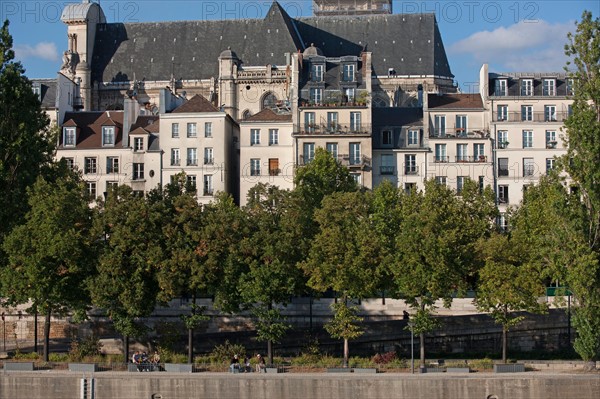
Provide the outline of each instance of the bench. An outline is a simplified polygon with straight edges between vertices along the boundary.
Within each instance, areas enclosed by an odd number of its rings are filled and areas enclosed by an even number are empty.
[[[446,368],[436,367],[422,367],[418,369],[420,373],[439,373],[447,371],[444,369]]]
[[[193,364],[179,364],[165,363],[164,366],[164,370],[167,372],[190,373],[194,372],[193,371]]]
[[[470,373],[471,371],[469,367],[447,367],[446,370],[446,372],[451,373]]]
[[[330,373],[348,373],[352,372],[352,369],[350,368],[327,368],[327,372]]]
[[[507,364],[495,364],[493,365],[493,369],[494,373],[502,373],[521,372],[525,372],[525,365],[522,363],[511,363]]]
[[[352,369],[354,373],[378,373],[378,369],[376,368],[354,368]]]
[[[96,372],[98,368],[96,363],[69,363],[68,365],[69,371],[74,372]]]
[[[32,362],[5,362],[4,365],[4,371],[33,371],[34,369],[34,363]]]

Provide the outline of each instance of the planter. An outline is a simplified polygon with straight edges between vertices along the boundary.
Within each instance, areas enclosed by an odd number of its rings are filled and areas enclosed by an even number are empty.
[[[95,363],[68,363],[69,371],[74,372],[96,372],[97,370],[97,364]]]
[[[34,369],[34,363],[32,362],[5,362],[4,365],[4,371],[33,371]]]
[[[418,369],[420,373],[440,373],[445,372],[445,370],[444,368],[434,367],[422,367]]]
[[[193,371],[193,364],[179,364],[165,363],[164,367],[165,371],[169,372],[188,373],[192,373]]]
[[[283,368],[281,367],[267,367],[263,370],[265,370],[265,373],[271,373],[269,374],[278,373],[283,373]]]
[[[327,368],[327,372],[330,373],[348,373],[352,372],[352,369],[350,368]]]
[[[366,374],[374,373],[378,373],[378,369],[376,368],[354,368],[352,369],[354,373],[368,373]]]
[[[446,372],[451,373],[470,373],[471,371],[469,367],[448,367],[447,369],[446,367]]]
[[[494,373],[502,373],[521,372],[525,372],[525,365],[521,363],[510,363],[508,364],[494,364],[493,369]]]

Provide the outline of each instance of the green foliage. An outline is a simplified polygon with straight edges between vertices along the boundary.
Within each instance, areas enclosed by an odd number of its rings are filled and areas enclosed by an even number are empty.
[[[210,357],[218,362],[228,362],[236,353],[241,360],[246,356],[246,349],[243,345],[239,344],[233,344],[226,340],[223,344],[215,346],[213,350],[210,355]]]
[[[58,363],[67,362],[71,360],[70,354],[66,353],[51,353],[49,357],[49,361],[51,362]]]
[[[99,340],[96,336],[92,335],[86,337],[82,339],[76,339],[71,342],[71,346],[69,352],[69,359],[73,361],[80,361],[87,357],[99,356],[101,353],[101,344]]]
[[[207,308],[206,306],[197,306],[196,304],[192,304],[191,308],[192,308],[191,314],[187,315],[182,315],[180,316],[185,325],[187,329],[192,329],[196,328],[204,321],[210,320],[210,316],[205,315]]]
[[[171,322],[162,320],[155,324],[155,331],[158,337],[158,345],[160,349],[159,352],[162,355],[166,351],[172,351],[176,350],[178,344],[181,340],[182,332],[183,334],[181,323],[177,322]]]
[[[36,360],[40,359],[40,357],[38,353],[34,352],[22,352],[18,350],[17,350],[13,356],[12,358],[16,360]]]
[[[334,312],[333,319],[328,322],[325,326],[326,331],[334,338],[348,340],[356,339],[361,336],[364,332],[359,324],[364,320],[357,315],[357,306],[348,306],[344,301],[340,301],[331,305]]]
[[[600,356],[600,317],[598,309],[580,308],[575,311],[573,319],[573,325],[577,330],[578,334],[574,342],[574,348],[584,361],[592,361],[597,360]],[[589,314],[593,312],[596,314]]]
[[[252,308],[252,314],[256,321],[257,336],[257,340],[265,342],[266,341],[270,341],[274,343],[279,343],[286,333],[291,327],[291,325],[285,322],[285,318],[281,313],[279,309],[270,309],[260,306]]]

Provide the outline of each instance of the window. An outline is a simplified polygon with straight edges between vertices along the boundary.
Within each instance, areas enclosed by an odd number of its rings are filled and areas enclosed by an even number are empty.
[[[544,117],[546,122],[553,121],[557,121],[556,105],[546,105],[544,108]]]
[[[529,148],[533,147],[533,131],[529,130],[523,130],[522,133],[522,144],[523,148]]]
[[[485,154],[485,144],[481,143],[474,143],[473,146],[474,161],[477,162],[486,162],[487,158]]]
[[[338,157],[338,144],[336,143],[326,143],[326,150],[331,154],[334,159],[337,159]]]
[[[546,173],[548,173],[552,170],[554,169],[555,165],[555,159],[553,158],[547,158],[546,161]]]
[[[355,79],[355,65],[351,64],[344,64],[343,67],[343,73],[342,80],[346,82],[353,82]]]
[[[309,97],[310,102],[316,104],[320,104],[322,101],[322,89],[318,88],[310,88],[309,94],[310,98]]]
[[[546,133],[546,148],[553,149],[551,148],[556,148],[557,144],[556,135],[556,131],[551,130],[547,130]]]
[[[86,188],[90,198],[95,199],[97,194],[96,187],[96,183],[94,182],[86,182]]]
[[[531,79],[524,79],[522,80],[521,81],[521,96],[532,96],[533,94],[533,80]]]
[[[310,162],[314,159],[315,145],[314,143],[304,143],[303,148],[303,156],[304,164],[306,164]]]
[[[273,109],[275,108],[278,101],[277,97],[271,92],[270,92],[263,97],[262,105],[262,109]]]
[[[213,148],[207,147],[205,148],[204,149],[204,165],[211,165],[214,163],[213,152]]]
[[[144,139],[141,137],[137,137],[135,138],[134,139],[134,151],[143,151],[144,149]]]
[[[498,79],[496,80],[495,81],[495,86],[494,95],[497,96],[506,96],[507,94],[507,80],[505,79]]]
[[[178,148],[172,148],[171,151],[171,166],[179,166],[180,164],[180,149]]]
[[[76,144],[76,128],[74,127],[66,127],[64,128],[63,129],[63,146],[75,146]]]
[[[66,166],[69,170],[73,170],[75,169],[74,158],[70,158],[71,157],[67,158],[62,158],[64,161],[66,165]]]
[[[279,144],[279,140],[278,129],[269,129],[269,145],[275,145]]]
[[[118,182],[114,181],[107,181],[106,184],[106,194],[110,193],[114,191],[118,188]]]
[[[566,95],[569,96],[570,96],[574,95],[574,79],[570,78],[566,80]]]
[[[414,154],[406,154],[405,157],[405,174],[408,175],[416,175],[418,171],[417,168],[416,159],[416,155]]]
[[[448,162],[448,158],[446,154],[446,144],[436,144],[435,147],[435,162]]]
[[[361,130],[361,112],[351,112],[350,115],[350,127],[351,131],[356,132]]]
[[[498,188],[498,202],[501,203],[508,203],[509,201],[509,186],[507,185],[499,185]]]
[[[567,116],[569,116],[569,117],[573,115],[573,108],[572,104],[569,104],[567,107]]]
[[[322,82],[323,80],[323,75],[324,65],[320,64],[312,64],[311,67],[311,73],[310,80],[314,82]]]
[[[555,86],[556,88],[556,83],[555,79],[543,79],[543,96],[554,96],[556,95]]]
[[[507,121],[508,119],[508,106],[506,105],[498,105],[497,108],[497,121]]]
[[[32,88],[33,93],[37,96],[40,101],[41,101],[41,87],[37,85],[39,84],[34,83],[34,84]]]
[[[435,115],[434,120],[434,135],[437,137],[445,136],[446,121],[445,116],[446,115]]]
[[[106,173],[108,174],[115,173],[119,173],[119,158],[117,157],[107,157],[106,162]]]
[[[380,175],[393,175],[395,170],[394,163],[394,155],[392,154],[382,154],[381,157]]]
[[[362,180],[361,175],[360,173],[350,173],[351,178],[352,177],[356,184],[360,186],[362,184]]]
[[[343,93],[344,91],[345,100],[348,102],[354,102],[355,98],[355,89],[353,88],[344,88]]]
[[[97,159],[94,157],[87,157],[85,158],[84,159],[84,174],[93,174],[97,173]]]
[[[468,145],[466,144],[457,144],[457,152],[456,161],[459,162],[467,162],[468,160]]]
[[[205,138],[211,138],[212,136],[212,122],[205,122],[204,126],[204,130]]]
[[[330,131],[337,131],[338,127],[338,112],[327,112],[327,129]]]
[[[195,190],[197,186],[197,176],[195,175],[186,175],[186,181],[189,188],[195,191]]]
[[[498,148],[502,149],[507,148],[508,144],[509,144],[508,139],[508,131],[504,130],[500,130],[497,132]]]
[[[280,174],[279,163],[279,159],[277,158],[269,158],[269,175],[272,176],[276,176]]]
[[[179,138],[179,123],[172,123],[171,128],[171,132],[172,138]]]
[[[457,176],[457,194],[459,194],[460,195],[463,189],[466,178],[465,176]]]
[[[483,176],[479,176],[478,179],[478,186],[479,192],[483,192],[485,187],[485,177]]]
[[[316,125],[315,122],[315,113],[313,112],[306,112],[304,113],[305,131],[309,133],[314,133]]]
[[[251,138],[250,145],[256,145],[260,144],[260,129],[251,129]]]
[[[204,175],[203,188],[203,192],[204,196],[212,196],[214,192],[212,175]]]
[[[443,185],[447,185],[447,177],[445,176],[436,176],[435,178],[435,182],[438,184]]]
[[[416,191],[416,183],[405,183],[404,185],[404,189],[406,194],[410,194],[412,191]]]
[[[382,141],[382,145],[386,146],[390,146],[393,144],[392,137],[392,131],[388,130],[383,130],[382,133],[381,139]]]
[[[533,107],[529,105],[522,105],[521,108],[521,120],[524,121],[533,121]]]
[[[419,144],[419,131],[417,130],[409,130],[408,135],[408,145],[410,146]]]
[[[349,150],[350,160],[349,158],[350,165],[357,165],[361,163],[361,148],[360,143],[350,143],[349,146]]]
[[[258,159],[254,158],[250,160],[250,175],[253,176],[260,176],[260,159]]]
[[[457,136],[458,135],[465,135],[467,131],[467,116],[465,115],[456,115],[455,122],[455,127]]]
[[[197,130],[196,123],[187,123],[187,137],[189,138],[193,138],[197,137]]]
[[[500,213],[500,215],[498,217],[498,226],[500,230],[504,232],[507,231],[508,227],[508,225],[507,218],[505,213]]]
[[[144,178],[144,163],[133,163],[133,180],[143,180]]]
[[[535,173],[535,166],[533,158],[523,158],[523,175],[524,177],[533,176]]]
[[[503,176],[509,176],[508,158],[498,158],[498,176],[502,177]]]
[[[196,166],[197,164],[197,149],[195,148],[188,148],[187,151],[187,166]]]
[[[113,126],[103,126],[102,129],[102,145],[105,146],[114,146],[115,144],[115,127]]]

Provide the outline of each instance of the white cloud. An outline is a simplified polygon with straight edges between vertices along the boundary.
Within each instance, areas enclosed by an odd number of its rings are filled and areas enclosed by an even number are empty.
[[[448,52],[453,57],[466,54],[470,55],[479,63],[488,63],[494,66],[494,70],[507,72],[514,71],[562,71],[567,59],[564,53],[564,46],[567,41],[567,33],[574,30],[575,26],[573,22],[551,24],[542,20],[534,22],[520,22],[507,27],[501,27],[491,31],[483,31],[477,32],[451,45]]]
[[[16,45],[14,48],[16,59],[23,60],[29,58],[39,58],[50,61],[59,61],[59,56],[56,44],[52,42],[39,42],[33,46],[25,44]]]

